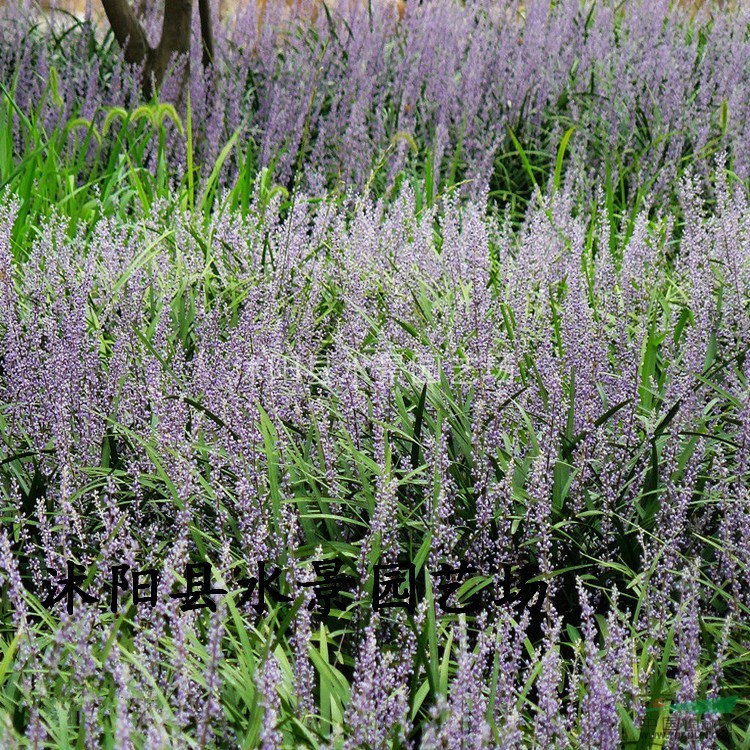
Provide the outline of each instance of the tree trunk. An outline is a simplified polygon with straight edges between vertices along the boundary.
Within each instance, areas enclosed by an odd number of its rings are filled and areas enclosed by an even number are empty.
[[[123,49],[126,62],[134,64],[144,64],[143,92],[145,99],[150,99],[160,87],[169,62],[173,55],[185,55],[189,66],[190,37],[192,14],[192,0],[165,0],[165,6],[161,38],[157,47],[149,47],[144,30],[128,0],[102,0],[104,9],[118,44]],[[199,0],[201,19],[201,33],[203,41],[203,63],[208,64],[213,60],[213,41],[210,23],[210,9],[208,5],[209,0]],[[180,89],[184,88],[184,80]]]
[[[128,0],[102,0],[103,6],[117,42],[124,52],[126,62],[136,64],[142,63],[150,51],[144,30]]]
[[[174,54],[187,56],[186,63],[189,67],[190,37],[192,13],[192,0],[166,0],[163,21],[161,38],[158,46],[150,51],[144,71],[144,96],[149,99],[160,88],[168,63]],[[185,72],[180,89],[181,94],[187,76],[189,72],[189,68]]]
[[[207,67],[213,63],[214,59],[213,36],[209,0],[199,0],[199,8],[202,42],[203,46],[202,61],[203,66]]]

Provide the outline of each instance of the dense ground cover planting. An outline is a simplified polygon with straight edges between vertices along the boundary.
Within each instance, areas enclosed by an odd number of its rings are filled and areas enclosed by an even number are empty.
[[[750,206],[748,202],[748,21],[741,13],[689,19],[667,8],[485,3],[432,0],[397,20],[376,7],[318,16],[314,24],[245,15],[219,34],[217,64],[206,77],[195,59],[188,95],[169,82],[160,102],[140,103],[137,71],[123,69],[110,39],[82,24],[44,32],[17,8],[5,8],[0,49],[0,470],[2,482],[0,545],[0,744],[4,747],[565,748],[750,747],[750,358]],[[80,591],[65,597],[64,578]]]

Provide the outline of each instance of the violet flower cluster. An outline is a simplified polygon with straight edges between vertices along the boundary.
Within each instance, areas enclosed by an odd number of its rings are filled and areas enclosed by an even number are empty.
[[[223,147],[236,132],[238,145],[223,164],[222,181],[231,186],[248,166],[269,167],[280,184],[298,184],[316,195],[342,184],[363,187],[376,169],[388,190],[396,187],[402,167],[432,165],[434,187],[466,181],[462,189],[476,198],[488,188],[501,191],[508,157],[519,158],[508,130],[513,131],[527,153],[546,153],[553,161],[564,130],[577,127],[567,151],[577,180],[591,192],[606,173],[616,183],[621,178],[628,190],[665,195],[688,160],[705,175],[712,155],[726,147],[735,173],[745,180],[750,173],[746,149],[732,147],[750,138],[748,8],[743,4],[715,15],[704,12],[688,23],[688,15],[670,11],[668,0],[649,1],[648,6],[545,0],[526,2],[486,0],[407,2],[401,15],[387,2],[344,2],[312,14],[307,3],[268,2],[243,4],[226,23],[216,23],[216,65],[203,69],[196,12],[190,87],[195,156],[207,177]],[[0,79],[13,93],[22,112],[38,109],[46,128],[62,127],[74,117],[95,122],[100,129],[112,108],[139,104],[139,71],[125,68],[112,44],[105,45],[90,26],[64,33],[67,16],[52,19],[52,31],[27,16],[34,7],[9,4],[0,23]],[[187,165],[185,136],[169,124],[169,151],[172,164]],[[181,73],[165,81],[162,98],[187,104],[177,89]],[[157,3],[142,3],[147,29],[160,24]],[[417,140],[420,154],[413,156],[402,133]],[[57,96],[48,95],[51,75],[59,82]],[[158,158],[155,141],[148,152],[153,168]],[[71,149],[77,131],[70,129]]]
[[[224,732],[243,732],[244,718],[225,709],[243,668],[253,675],[248,699],[260,718],[256,740],[265,748],[290,742],[285,714],[336,746],[492,747],[563,746],[580,733],[582,747],[616,747],[621,740],[619,706],[637,712],[641,695],[675,626],[677,699],[694,700],[709,651],[698,618],[726,615],[740,622],[750,603],[747,483],[749,327],[741,322],[750,294],[750,206],[718,176],[720,204],[711,217],[697,205],[694,181],[681,186],[686,216],[677,260],[669,255],[675,230],[670,221],[639,216],[634,233],[611,252],[603,206],[588,232],[568,191],[538,201],[520,231],[488,215],[483,204],[446,202],[419,214],[408,189],[392,203],[361,200],[350,217],[337,206],[299,199],[291,213],[281,212],[279,195],[263,213],[216,215],[206,230],[212,262],[189,214],[160,215],[126,226],[104,219],[87,238],[67,236],[63,218],[52,218],[23,264],[15,262],[9,236],[18,201],[5,198],[0,246],[0,371],[6,499],[0,553],[8,626],[20,639],[15,661],[19,695],[45,706],[45,680],[31,666],[41,660],[49,674],[71,675],[64,692],[89,718],[94,738],[108,684],[116,691],[114,728],[123,748],[139,736],[149,747],[167,746],[172,731],[220,744]],[[299,571],[304,557],[333,555],[359,573],[366,594],[370,566],[412,555],[421,576],[435,563],[465,560],[487,577],[497,573],[499,561],[535,568],[546,584],[522,611],[488,597],[482,616],[450,616],[425,599],[414,616],[376,617],[366,603],[336,610],[324,621],[311,620],[311,591],[290,590],[289,620],[277,606],[245,638],[256,662],[237,661],[237,623],[252,623],[251,610],[231,614],[226,601],[206,620],[168,597],[128,615],[129,640],[117,638],[118,619],[84,606],[72,616],[59,609],[51,642],[37,621],[47,573],[75,557],[103,588],[112,565],[158,567],[177,586],[186,564],[209,556],[221,584],[266,557]],[[54,731],[33,709],[24,730],[30,743]],[[321,678],[345,691],[322,707]],[[610,625],[602,636],[593,615],[604,612]],[[586,576],[567,580],[571,560]],[[706,723],[704,741],[716,736],[717,724]],[[336,617],[347,623],[336,641]]]

